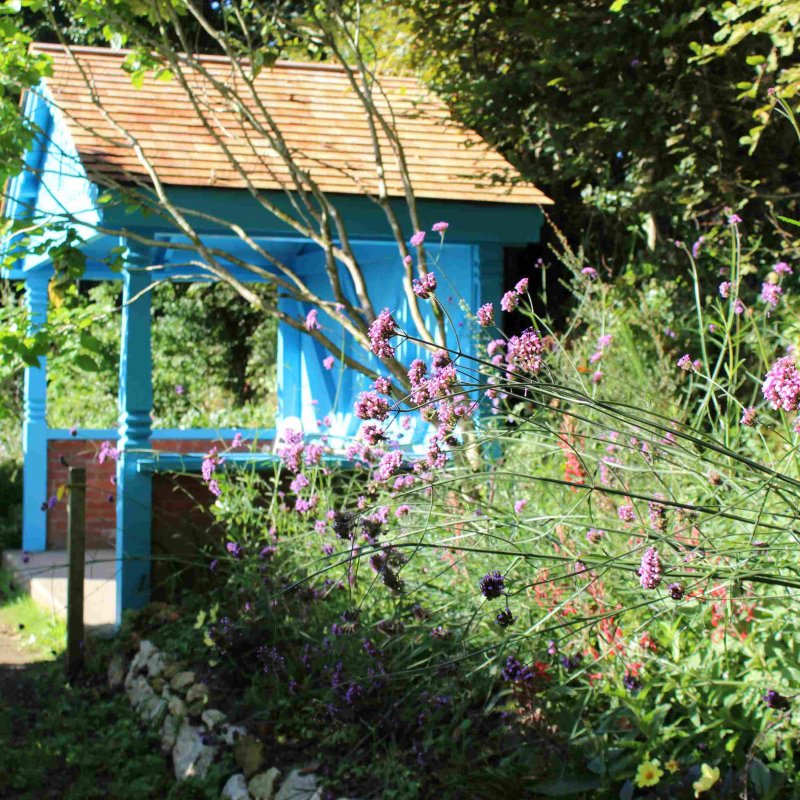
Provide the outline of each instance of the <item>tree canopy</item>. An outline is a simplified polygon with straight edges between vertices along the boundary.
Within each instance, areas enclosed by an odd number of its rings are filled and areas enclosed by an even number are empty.
[[[775,86],[785,99],[797,97],[800,65],[794,42],[800,3],[766,0],[738,3],[689,1],[668,3],[595,0],[567,4],[554,0],[402,0],[416,43],[413,56],[434,88],[446,98],[460,118],[490,140],[557,201],[556,220],[575,244],[584,244],[591,256],[622,260],[678,238],[690,240],[724,219],[724,208],[737,209],[756,224],[767,241],[785,246],[791,234],[780,226],[774,215],[793,211],[800,188],[793,131],[786,126],[766,126],[772,104],[766,90]]]

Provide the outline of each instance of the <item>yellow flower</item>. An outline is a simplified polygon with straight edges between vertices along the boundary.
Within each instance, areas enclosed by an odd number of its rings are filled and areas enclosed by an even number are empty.
[[[680,768],[680,763],[675,759],[669,759],[665,764],[665,768],[671,773],[676,773]]]
[[[699,797],[701,793],[708,791],[720,779],[720,772],[719,768],[710,766],[705,763],[701,765],[701,775],[699,779],[692,784],[695,791],[695,798]]]
[[[658,759],[646,760],[638,766],[635,779],[635,783],[639,788],[644,787],[653,786],[657,784],[664,772],[660,769],[660,763]]]

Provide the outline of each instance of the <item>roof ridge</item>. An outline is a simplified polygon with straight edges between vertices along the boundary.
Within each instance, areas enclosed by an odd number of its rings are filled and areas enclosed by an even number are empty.
[[[112,58],[122,58],[134,51],[129,48],[112,49],[108,47],[81,45],[72,45],[68,48],[59,43],[33,42],[29,46],[30,50],[36,52],[56,52],[67,53],[68,49],[77,54],[87,54],[100,55]],[[320,70],[335,72],[344,72],[344,67],[340,64],[320,62],[298,61],[286,59],[277,59],[270,68],[294,69],[311,71]],[[231,59],[227,56],[208,54],[192,54],[197,59],[214,63],[230,63]],[[412,76],[407,76],[386,74],[381,77],[393,79],[402,79],[419,82]],[[242,62],[249,63],[250,59],[244,58]]]

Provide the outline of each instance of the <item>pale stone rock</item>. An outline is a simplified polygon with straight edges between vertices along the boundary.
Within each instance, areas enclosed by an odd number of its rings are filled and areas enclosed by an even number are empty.
[[[156,693],[161,694],[166,686],[166,683],[164,679],[160,677],[156,677],[154,678],[150,678],[149,680],[151,687]]]
[[[222,739],[227,746],[232,746],[238,738],[247,735],[247,730],[242,726],[224,724],[222,727]]]
[[[153,697],[146,701],[140,711],[141,716],[144,722],[148,724],[155,725],[159,724],[167,713],[168,705],[166,700],[154,694]]]
[[[186,694],[186,701],[189,705],[197,701],[205,703],[208,699],[209,691],[208,687],[202,683],[196,683],[190,687]]]
[[[182,780],[192,777],[204,778],[216,753],[216,747],[209,745],[204,745],[201,739],[199,729],[185,722],[181,727],[174,747],[172,751],[174,771],[177,780]]]
[[[184,691],[195,683],[195,673],[190,671],[182,671],[184,672],[179,672],[173,676],[170,682],[170,686],[173,691]]]
[[[178,717],[182,717],[186,716],[187,710],[184,702],[178,695],[170,695],[168,701],[168,708],[171,715]]]
[[[253,800],[272,800],[275,790],[275,785],[281,775],[281,771],[274,767],[264,772],[260,773],[254,776],[248,783],[248,788]]]
[[[179,719],[171,715],[167,715],[164,719],[161,729],[161,747],[162,753],[166,754],[170,753],[176,742],[181,723]]]
[[[317,778],[313,773],[309,774],[303,774],[299,771],[295,769],[290,772],[282,784],[274,800],[321,800],[322,796],[321,790],[317,786]]]
[[[131,668],[134,672],[134,676],[139,671],[143,669],[152,656],[158,651],[156,647],[150,640],[141,640],[138,651],[132,660],[131,664]]]
[[[226,715],[221,711],[217,709],[208,709],[202,712],[201,717],[202,721],[211,731],[223,723],[226,719]]]
[[[147,671],[150,678],[155,678],[161,676],[167,664],[167,659],[165,655],[162,651],[155,651],[147,661]]]
[[[177,663],[173,662],[168,662],[164,667],[162,674],[163,678],[168,681],[172,679],[176,674],[180,672],[180,667]]]
[[[130,702],[138,712],[150,700],[155,697],[155,694],[144,676],[139,675],[132,679],[131,683],[126,685],[126,694]]]
[[[248,790],[246,780],[244,775],[240,773],[231,776],[226,783],[222,791],[222,797],[226,800],[251,800],[251,796]]]
[[[238,766],[242,769],[246,777],[250,778],[260,770],[264,764],[264,746],[262,742],[254,737],[249,735],[245,735],[238,738],[234,745],[234,757]]]
[[[107,674],[108,684],[109,688],[116,691],[122,687],[126,677],[125,660],[123,655],[119,653],[113,656],[109,663]]]

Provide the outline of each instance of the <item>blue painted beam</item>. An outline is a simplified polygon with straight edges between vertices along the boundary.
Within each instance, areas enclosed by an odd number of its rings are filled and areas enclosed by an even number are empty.
[[[233,439],[239,432],[247,443],[258,442],[273,442],[277,431],[273,428],[254,429],[248,428],[191,428],[189,429],[153,429],[150,436],[151,441],[166,440],[179,440],[206,439],[210,441]],[[116,440],[119,432],[117,428],[111,429],[77,429],[74,435],[67,429],[48,429],[47,434],[48,440]]]
[[[147,603],[150,597],[152,500],[151,475],[138,472],[137,462],[141,455],[150,452],[152,396],[151,308],[151,275],[145,268],[150,264],[149,253],[128,243],[129,249],[123,274],[123,295],[119,392],[120,426],[119,431],[117,471],[117,519],[116,542],[117,574],[117,622],[125,610],[138,608]]]
[[[47,387],[46,358],[40,358],[40,367],[26,367],[24,378],[23,471],[23,549],[32,552],[40,552],[46,549],[47,514],[43,507],[47,500],[47,436],[46,405]],[[26,285],[26,303],[29,316],[29,330],[32,334],[46,323],[48,299],[48,276],[42,275],[28,281]]]
[[[446,240],[454,243],[523,245],[539,241],[543,215],[536,206],[510,203],[484,203],[438,200],[417,200],[417,206],[421,222],[429,233],[432,224],[442,220],[450,222]],[[198,232],[207,234],[228,232],[225,226],[198,218],[192,218],[191,209],[222,219],[235,221],[252,236],[297,236],[291,228],[264,210],[246,190],[199,187],[170,187],[168,192],[172,202],[189,211],[188,216]],[[368,197],[352,195],[328,195],[338,208],[353,242],[359,239],[393,241],[392,234],[382,210]],[[149,214],[131,213],[128,204],[112,202],[101,208],[104,226],[120,230],[174,232],[165,230],[163,220]],[[290,201],[282,191],[262,192],[273,204],[290,215],[294,212]],[[413,233],[408,218],[407,206],[403,200],[396,198],[390,201],[401,222],[405,222],[408,236]]]
[[[203,454],[154,453],[150,456],[139,458],[137,464],[138,471],[145,474],[164,473],[200,473],[204,458]],[[259,472],[272,471],[280,467],[281,461],[280,457],[271,453],[229,453],[224,455],[224,460],[220,468],[226,470],[234,470],[251,469]],[[355,462],[342,456],[332,455],[323,456],[323,461],[326,465],[345,469],[350,468],[355,468]]]

